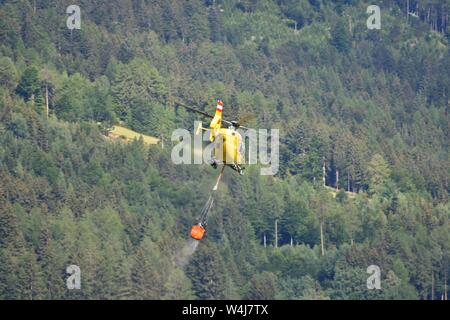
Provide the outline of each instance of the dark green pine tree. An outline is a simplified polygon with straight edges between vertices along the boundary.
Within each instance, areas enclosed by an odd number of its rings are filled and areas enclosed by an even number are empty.
[[[188,266],[186,271],[192,282],[192,286],[196,297],[201,300],[216,299],[222,299],[226,298],[226,275],[221,258],[217,249],[210,245],[200,246],[200,248],[192,258]]]
[[[18,227],[17,217],[12,206],[6,198],[6,193],[4,189],[0,185],[0,248],[19,248],[23,246],[23,239],[21,238],[21,234]],[[0,177],[4,178],[2,174]]]
[[[131,268],[131,278],[132,284],[131,293],[133,299],[160,299],[163,293],[166,275],[167,265],[164,265],[164,259],[161,255],[155,243],[153,243],[149,238],[144,238],[134,258],[134,262]]]
[[[257,0],[241,0],[237,2],[236,7],[243,11],[244,12],[253,12],[256,10],[257,4]]]
[[[35,66],[29,66],[24,72],[21,77],[18,85],[16,89],[17,94],[25,98],[26,102],[33,98],[36,100],[40,94],[40,85],[38,71]]]
[[[4,88],[5,88],[9,91],[13,90],[17,84],[18,78],[17,70],[13,62],[10,58],[6,57],[2,57],[1,59],[0,57],[0,85]]]
[[[220,15],[217,6],[213,6],[209,8],[208,21],[209,21],[210,37],[211,41],[215,42],[219,42],[223,39],[223,35],[222,26],[223,23]]]
[[[338,21],[338,22],[332,30],[331,33],[331,44],[335,47],[341,52],[343,53],[347,53],[351,48],[351,37],[349,32],[347,23],[342,19]]]
[[[264,272],[254,275],[250,281],[250,288],[248,293],[247,298],[251,300],[271,300],[275,299],[275,295],[277,291],[276,282],[277,284],[277,278],[275,274],[271,272],[264,271]]]
[[[21,35],[24,42],[27,47],[33,47],[38,43],[40,38],[40,34],[39,25],[36,20],[37,16],[33,14],[33,8],[29,4],[25,2],[21,9],[22,11],[22,15],[21,19],[22,19]]]
[[[171,41],[175,40],[178,36],[179,35],[179,31],[177,27],[176,22],[177,21],[173,6],[173,2],[166,1],[162,1],[162,31],[164,39],[168,42]]]
[[[13,208],[6,198],[6,194],[0,185],[0,299],[15,299],[20,297],[18,290],[18,279],[17,275],[20,270],[18,265],[17,258],[23,252],[24,246],[24,241],[18,227],[17,217],[16,216]]]
[[[16,294],[15,285],[17,281],[16,277],[16,273],[17,265],[15,262],[14,256],[12,250],[8,250],[7,248],[0,248],[0,299],[2,300],[9,299],[13,299],[17,298]]]
[[[42,277],[46,287],[46,299],[63,299],[66,288],[65,277],[66,279],[64,260],[64,252],[58,249],[52,237],[48,224],[46,223],[43,227],[39,238],[39,242],[36,249],[37,259],[42,269]]]
[[[33,250],[26,249],[23,253],[18,259],[19,263],[16,271],[17,275],[17,281],[16,285],[18,292],[17,298],[22,299],[30,300],[34,300],[45,299],[47,291],[46,291],[43,271],[36,258],[36,255]]]

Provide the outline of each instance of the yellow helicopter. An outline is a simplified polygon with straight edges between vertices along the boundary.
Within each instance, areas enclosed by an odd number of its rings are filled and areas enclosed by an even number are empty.
[[[208,128],[201,127],[201,122],[196,130],[196,134],[200,134],[203,131],[209,131],[211,146],[213,149],[213,155],[211,165],[216,169],[219,164],[223,164],[222,168],[211,194],[200,215],[198,222],[191,227],[190,236],[194,239],[198,241],[202,240],[206,232],[206,222],[208,214],[213,206],[214,198],[214,192],[216,192],[220,181],[224,171],[225,166],[229,166],[243,176],[245,168],[242,165],[245,159],[245,144],[241,135],[237,130],[239,128],[250,129],[241,125],[253,117],[254,113],[246,113],[241,116],[238,121],[230,121],[223,119],[222,115],[224,103],[218,99],[215,111],[215,115],[213,116],[205,112],[186,105],[177,101],[173,101],[176,106],[180,106],[188,110],[212,119]],[[229,126],[226,128],[222,128],[222,123],[225,123]]]
[[[214,116],[200,110],[191,107],[175,100],[175,105],[183,107],[190,111],[195,112],[212,119],[208,128],[204,128],[200,124],[196,130],[196,134],[198,134],[202,131],[210,131],[210,140],[212,144],[213,151],[213,156],[211,160],[211,165],[216,169],[220,163],[230,167],[241,175],[243,175],[245,169],[242,165],[245,159],[245,144],[240,133],[236,130],[239,128],[248,129],[240,124],[254,116],[251,114],[244,114],[239,121],[229,121],[222,118],[223,106],[223,102],[217,99],[217,103]],[[222,123],[228,124],[227,128],[222,127]]]

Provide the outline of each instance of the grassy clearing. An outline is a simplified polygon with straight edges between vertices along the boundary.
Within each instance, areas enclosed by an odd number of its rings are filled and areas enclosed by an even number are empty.
[[[130,129],[116,125],[112,127],[109,131],[108,136],[113,139],[117,139],[120,138],[126,141],[127,142],[133,141],[135,139],[140,139],[140,137],[142,137],[145,144],[149,145],[153,145],[159,143],[159,139],[154,137],[138,133]]]

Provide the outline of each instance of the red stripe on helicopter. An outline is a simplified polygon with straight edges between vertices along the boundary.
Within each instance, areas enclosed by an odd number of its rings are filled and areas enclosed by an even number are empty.
[[[222,112],[223,106],[223,102],[219,100],[217,103],[216,111],[221,112]]]

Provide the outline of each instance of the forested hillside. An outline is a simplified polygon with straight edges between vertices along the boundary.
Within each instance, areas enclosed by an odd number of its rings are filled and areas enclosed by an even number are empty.
[[[81,10],[81,29],[68,30],[66,8],[75,1],[26,0],[18,1],[0,0],[0,299],[446,299],[450,269],[449,137],[450,53],[450,1],[384,0],[373,3],[357,0],[142,0],[76,1]],[[176,128],[192,129],[197,116],[173,107],[173,96],[212,114],[216,98],[224,101],[224,117],[253,112],[257,115],[248,126],[280,129],[280,170],[276,176],[260,176],[258,166],[249,166],[243,177],[227,169],[208,227],[207,235],[185,266],[175,263],[189,238],[188,232],[207,198],[218,172],[206,165],[172,165],[170,133]],[[105,139],[104,128],[120,122],[128,128],[159,138],[165,143],[148,147],[142,140],[126,144]],[[66,289],[66,267],[73,264],[81,267],[81,290]],[[381,8],[381,29],[368,30],[366,7],[375,3]],[[368,290],[366,268],[372,264],[381,268],[381,290]],[[275,221],[278,228],[278,244],[275,240]],[[322,182],[324,163],[326,187]]]

